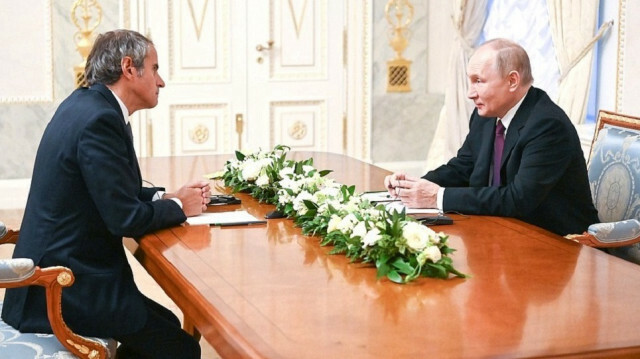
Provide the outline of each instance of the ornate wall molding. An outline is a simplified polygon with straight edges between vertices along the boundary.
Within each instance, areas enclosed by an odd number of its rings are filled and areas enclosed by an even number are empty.
[[[53,102],[54,91],[53,76],[52,11],[52,0],[35,0],[30,2],[31,6],[27,13],[24,2],[14,1],[0,1],[0,11],[3,15],[3,28],[12,30],[0,32],[0,41],[4,49],[12,49],[8,51],[4,50],[0,52],[0,78],[0,104],[25,104],[30,103]]]
[[[615,92],[615,108],[616,112],[637,116],[640,114],[640,102],[637,100],[640,95],[640,88],[637,84],[638,78],[640,78],[640,66],[637,65],[637,60],[640,56],[640,39],[637,35],[640,31],[640,22],[634,20],[634,15],[640,14],[640,2],[636,1],[623,0],[619,0],[618,6],[618,28],[617,61]]]
[[[327,105],[325,101],[321,100],[307,100],[303,101],[275,101],[270,103],[270,114],[269,118],[270,124],[270,147],[281,144],[289,145],[298,149],[321,151],[328,151],[327,140]]]
[[[231,21],[229,0],[204,0],[198,1],[190,0],[186,1],[168,0],[169,45],[169,80],[179,82],[226,82],[231,78],[230,70],[230,37]]]
[[[224,103],[212,103],[208,104],[177,104],[169,106],[170,118],[170,126],[169,130],[170,134],[170,155],[200,154],[230,152],[232,148],[231,143],[232,139],[228,104]]]

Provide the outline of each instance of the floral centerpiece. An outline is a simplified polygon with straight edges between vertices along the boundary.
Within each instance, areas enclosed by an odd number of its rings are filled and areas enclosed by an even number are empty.
[[[447,246],[448,235],[438,233],[414,220],[404,212],[388,211],[383,204],[374,205],[355,191],[355,187],[338,183],[327,176],[331,171],[315,169],[312,159],[295,162],[286,158],[289,147],[278,145],[272,150],[245,154],[237,151],[235,159],[227,161],[223,170],[215,176],[235,192],[247,192],[260,201],[273,204],[282,215],[293,219],[306,235],[314,235],[321,238],[321,245],[333,245],[332,254],[342,253],[352,260],[376,264],[378,278],[385,276],[396,283],[405,283],[422,276],[428,277],[447,278],[451,275],[462,277],[467,276],[456,270],[449,255],[455,250]]]

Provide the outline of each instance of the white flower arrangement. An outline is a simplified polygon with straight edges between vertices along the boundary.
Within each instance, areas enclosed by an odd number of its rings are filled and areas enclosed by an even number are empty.
[[[447,278],[452,274],[459,277],[467,277],[455,269],[449,256],[454,250],[446,245],[447,237],[443,232],[438,233],[402,213],[387,211],[383,205],[375,206],[355,192],[355,187],[340,184],[325,176],[331,171],[320,171],[313,167],[313,159],[297,162],[285,159],[289,147],[277,146],[271,151],[260,151],[246,155],[236,151],[236,159],[228,161],[219,177],[235,192],[242,191],[250,192],[259,201],[273,204],[282,215],[292,218],[305,234],[321,236],[321,245],[333,245],[332,253],[343,253],[351,259],[375,264],[379,278],[385,276],[396,283],[406,283],[420,276],[429,277]]]

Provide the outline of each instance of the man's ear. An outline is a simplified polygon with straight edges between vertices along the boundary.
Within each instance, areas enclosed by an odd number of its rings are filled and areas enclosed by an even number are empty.
[[[121,64],[122,72],[123,76],[130,79],[136,76],[137,72],[137,70],[133,64],[133,61],[131,57],[127,56],[126,56],[121,60]]]
[[[513,70],[507,76],[507,78],[509,82],[509,90],[513,92],[514,91],[519,87],[520,81],[520,75],[517,71]]]

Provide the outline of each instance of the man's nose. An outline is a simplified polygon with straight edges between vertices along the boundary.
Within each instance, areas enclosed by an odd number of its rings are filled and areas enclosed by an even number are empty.
[[[475,98],[477,97],[477,93],[475,88],[472,83],[470,85],[467,92],[467,97],[471,99]]]
[[[163,88],[165,87],[165,83],[160,75],[158,75],[158,79],[157,84],[158,87]]]

